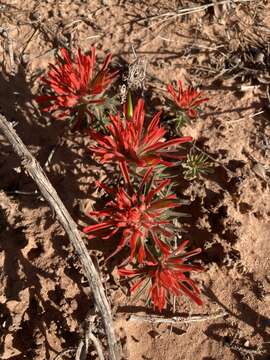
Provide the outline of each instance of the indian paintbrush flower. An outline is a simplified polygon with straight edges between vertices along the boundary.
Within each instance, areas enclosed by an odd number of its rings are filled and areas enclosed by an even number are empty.
[[[167,85],[167,89],[170,94],[172,97],[174,102],[178,108],[186,114],[192,119],[197,117],[198,115],[198,109],[199,105],[208,100],[208,98],[202,96],[203,94],[202,92],[195,89],[191,86],[188,86],[185,90],[183,87],[182,81],[178,79],[178,93],[175,89],[172,84]]]
[[[134,256],[138,257],[139,264],[144,260],[146,251],[146,241],[152,241],[162,254],[168,254],[170,250],[169,246],[159,238],[160,234],[166,237],[173,237],[174,233],[174,227],[168,219],[170,215],[170,209],[181,206],[179,199],[173,194],[165,196],[158,196],[162,190],[164,190],[171,181],[167,179],[159,182],[159,186],[151,187],[152,168],[150,168],[144,176],[139,186],[136,190],[132,187],[128,190],[121,186],[118,188],[109,188],[103,184],[99,185],[112,197],[101,211],[93,211],[88,214],[97,218],[100,222],[96,224],[88,226],[83,229],[85,233],[90,234],[89,238],[97,237],[105,239],[111,238],[117,233],[121,234],[120,241],[116,250],[110,257],[122,249],[125,245],[129,245],[130,249],[130,259],[133,260]]]
[[[191,257],[200,253],[201,249],[198,248],[194,250],[187,252],[185,250],[188,241],[183,241],[176,250],[162,255],[161,260],[151,259],[147,261],[141,266],[130,268],[130,266],[118,269],[119,275],[131,278],[133,280],[133,285],[131,288],[131,294],[143,288],[148,291],[148,296],[151,300],[155,308],[161,311],[166,308],[169,295],[173,295],[177,297],[181,295],[186,295],[197,304],[202,306],[202,301],[200,298],[200,292],[194,281],[186,273],[202,271],[204,269],[199,265],[193,265],[186,262]]]
[[[163,139],[166,133],[165,128],[160,125],[160,112],[156,114],[148,124],[145,119],[144,102],[141,98],[135,107],[131,118],[121,118],[120,114],[114,115],[110,115],[111,124],[107,126],[109,135],[104,135],[90,130],[90,135],[92,139],[96,140],[97,144],[89,149],[99,158],[101,163],[110,163],[117,162],[126,176],[128,172],[128,165],[134,165],[138,167],[147,167],[161,164],[167,166],[172,166],[175,164],[170,160],[179,160],[184,158],[185,156],[179,154],[179,148],[177,152],[174,148],[184,143],[192,141],[192,137],[184,137],[168,140]]]
[[[93,46],[89,55],[83,55],[79,48],[77,54],[73,60],[68,51],[64,48],[61,49],[61,56],[58,56],[56,64],[50,64],[50,69],[47,76],[42,78],[45,88],[45,94],[37,96],[36,100],[41,106],[43,111],[55,113],[55,117],[60,119],[70,117],[75,119],[75,123],[73,127],[78,128],[86,115],[92,116],[91,106],[104,103],[104,93],[117,75],[117,71],[110,71],[108,68],[111,58],[111,53],[107,56],[103,64],[99,70],[95,72],[96,62],[96,51]]]

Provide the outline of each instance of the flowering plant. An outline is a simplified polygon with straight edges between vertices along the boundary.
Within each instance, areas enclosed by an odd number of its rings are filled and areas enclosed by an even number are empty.
[[[128,165],[134,165],[138,167],[146,167],[159,165],[161,164],[167,167],[175,165],[170,160],[179,160],[185,157],[172,149],[177,146],[192,141],[192,137],[182,137],[165,141],[164,137],[166,133],[165,128],[160,125],[160,118],[161,112],[157,113],[147,125],[145,118],[144,105],[144,101],[139,99],[132,116],[121,118],[120,114],[110,116],[111,123],[107,127],[109,135],[104,135],[90,130],[90,134],[92,139],[96,140],[97,145],[90,148],[95,155],[100,158],[100,163],[117,162],[127,178],[128,169]]]
[[[152,241],[162,253],[167,254],[171,250],[165,241],[159,238],[160,234],[168,238],[174,236],[174,227],[169,219],[170,215],[169,209],[181,206],[181,204],[174,194],[163,196],[165,195],[158,196],[165,187],[170,184],[171,180],[162,180],[157,187],[151,187],[153,168],[150,168],[146,173],[136,191],[132,186],[128,191],[122,186],[112,189],[103,184],[98,184],[110,195],[110,199],[102,210],[98,211],[92,211],[88,214],[101,221],[99,223],[85,227],[83,231],[89,235],[89,239],[96,237],[107,239],[112,238],[116,233],[120,233],[120,241],[116,251],[109,257],[113,256],[128,244],[130,248],[130,259],[131,261],[136,257],[139,263],[143,262],[145,258],[145,249],[147,242]]]
[[[35,99],[41,106],[45,112],[55,112],[55,116],[60,119],[67,118],[74,118],[73,128],[78,129],[87,115],[93,118],[93,105],[102,104],[105,100],[104,93],[108,88],[117,75],[117,71],[110,72],[108,68],[111,58],[111,53],[107,56],[101,68],[95,74],[96,55],[96,51],[93,46],[89,55],[83,55],[79,48],[74,61],[65,47],[60,50],[62,56],[58,56],[56,65],[50,64],[50,69],[46,77],[42,79],[45,86],[45,94],[39,96]]]
[[[147,291],[155,308],[156,308],[160,311],[166,307],[169,295],[172,294],[176,296],[179,296],[183,294],[187,296],[197,304],[202,306],[202,301],[199,296],[200,292],[194,281],[189,278],[185,273],[194,271],[195,272],[201,271],[204,269],[199,265],[195,265],[187,264],[186,261],[191,257],[200,253],[201,249],[197,249],[187,252],[185,250],[188,241],[183,241],[179,247],[176,250],[162,255],[161,260],[153,259],[150,261],[145,262],[144,266],[132,268],[120,268],[118,272],[120,276],[131,277],[134,281],[131,290],[132,293],[139,290],[142,286]]]
[[[172,191],[173,182],[169,179],[164,179],[167,175],[164,170],[172,167],[185,157],[182,150],[182,144],[192,141],[192,137],[188,136],[168,139],[168,134],[161,120],[161,112],[156,113],[150,121],[145,117],[144,99],[139,99],[133,111],[132,96],[130,89],[127,94],[127,101],[122,112],[115,114],[109,114],[105,131],[97,131],[93,121],[88,122],[88,132],[92,143],[90,149],[101,164],[119,165],[113,169],[117,172],[117,181],[106,173],[112,184],[97,182],[99,187],[105,191],[107,197],[104,207],[100,210],[91,211],[88,215],[94,218],[96,223],[84,227],[83,231],[91,239],[96,237],[102,240],[111,239],[117,236],[119,240],[116,248],[109,258],[115,255],[125,247],[129,247],[129,255],[119,270],[120,275],[131,279],[133,283],[131,291],[145,289],[155,308],[161,311],[167,306],[171,296],[178,296],[185,294],[197,304],[201,306],[200,291],[188,273],[202,271],[202,266],[190,264],[190,258],[200,253],[201,249],[186,251],[187,241],[183,241],[175,250],[176,238],[180,228],[175,226],[174,218],[178,213],[172,210],[182,203]],[[51,65],[47,76],[43,78],[45,93],[37,97],[44,111],[50,112],[60,119],[70,118],[74,120],[73,129],[79,129],[87,118],[99,121],[95,108],[105,103],[105,93],[117,75],[117,71],[109,71],[109,65],[112,55],[108,55],[100,69],[95,71],[96,56],[95,48],[92,48],[89,55],[83,55],[80,49],[74,59],[66,49],[62,49],[55,65]],[[207,100],[200,92],[190,87],[183,89],[182,82],[178,80],[178,94],[172,85],[168,85],[168,90],[179,113],[189,118],[197,118],[199,105]],[[201,158],[195,159],[188,158],[183,167],[193,176],[195,164],[197,173],[206,171]],[[104,170],[108,171],[109,165]]]
[[[188,86],[185,90],[183,87],[182,81],[178,79],[178,93],[177,93],[172,84],[167,85],[167,89],[169,93],[172,97],[174,102],[181,111],[182,111],[192,119],[197,117],[198,115],[198,106],[204,102],[208,101],[208,98],[202,97],[202,92],[195,89],[191,86]]]
[[[188,86],[185,90],[181,80],[178,80],[178,92],[172,84],[168,84],[167,87],[168,92],[171,98],[170,104],[170,108],[172,111],[172,119],[169,121],[175,123],[176,130],[178,130],[184,125],[188,123],[198,117],[200,110],[200,105],[208,100],[208,98],[204,97],[202,92],[197,90],[191,86]]]

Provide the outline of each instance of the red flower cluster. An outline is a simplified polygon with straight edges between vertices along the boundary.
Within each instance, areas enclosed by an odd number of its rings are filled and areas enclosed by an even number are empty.
[[[115,115],[110,114],[105,134],[89,129],[90,138],[96,143],[89,148],[102,164],[118,164],[122,177],[118,183],[111,187],[103,183],[98,184],[110,196],[102,210],[89,212],[89,216],[94,217],[98,222],[83,229],[89,238],[110,239],[117,235],[119,239],[116,249],[110,257],[122,250],[125,246],[129,246],[128,266],[119,268],[119,274],[136,280],[130,291],[148,287],[148,295],[155,307],[160,311],[165,308],[171,295],[175,296],[186,295],[199,305],[202,304],[197,286],[186,273],[201,271],[202,267],[198,265],[192,265],[188,262],[189,258],[200,253],[200,249],[185,252],[188,241],[184,241],[174,252],[171,245],[178,230],[171,219],[177,214],[172,210],[182,204],[171,191],[171,179],[164,180],[164,168],[173,166],[184,157],[181,153],[181,145],[192,140],[190,136],[166,140],[166,130],[160,123],[160,111],[149,121],[145,119],[144,100],[139,99],[133,112],[132,97],[129,91],[123,113]],[[96,53],[93,47],[89,55],[84,55],[79,49],[74,59],[64,47],[55,65],[51,64],[47,77],[43,78],[45,93],[37,98],[44,111],[55,113],[56,118],[72,118],[76,129],[87,118],[99,120],[95,106],[105,102],[104,93],[118,74],[107,70],[112,56],[108,55],[100,69],[95,72]],[[182,112],[191,118],[197,117],[197,107],[208,99],[202,97],[202,93],[190,87],[184,90],[181,81],[178,81],[178,95],[172,85],[168,85],[168,91]]]
[[[172,84],[167,85],[168,92],[170,93],[176,105],[182,110],[191,118],[196,118],[198,115],[198,109],[197,111],[198,106],[204,102],[208,101],[208,98],[203,98],[202,96],[202,92],[198,91],[189,85],[187,89],[183,89],[182,81],[178,79],[178,93],[176,92]]]
[[[92,152],[101,159],[101,163],[112,162],[118,162],[121,168],[127,173],[127,164],[134,164],[139,167],[147,167],[161,164],[167,166],[175,165],[168,160],[170,159],[182,159],[184,157],[172,151],[172,148],[181,144],[192,141],[192,137],[183,137],[165,141],[164,138],[166,131],[160,124],[160,113],[157,113],[152,119],[148,125],[145,120],[144,106],[144,102],[141,98],[135,107],[133,115],[131,119],[126,118],[122,119],[118,113],[116,116],[110,115],[111,124],[107,128],[110,135],[103,136],[102,134],[90,131],[91,137],[96,141],[98,145],[91,147]]]
[[[176,164],[170,160],[184,158],[175,147],[192,140],[189,136],[166,141],[164,137],[167,131],[160,125],[160,113],[156,114],[149,123],[145,123],[144,102],[141,98],[133,111],[121,118],[120,114],[110,116],[111,123],[106,127],[110,135],[105,135],[90,130],[91,139],[96,140],[97,144],[91,147],[92,152],[99,158],[101,163],[118,163],[125,181],[125,185],[114,189],[109,188],[102,184],[103,189],[112,196],[112,200],[107,203],[104,210],[91,212],[89,216],[95,216],[99,223],[84,228],[84,232],[90,233],[90,239],[94,236],[105,239],[112,238],[116,233],[120,234],[120,240],[116,250],[110,257],[114,255],[127,245],[130,249],[129,265],[133,264],[133,269],[123,268],[119,270],[120,275],[139,277],[138,282],[133,286],[132,291],[144,284],[151,284],[149,293],[153,303],[160,311],[166,306],[169,293],[175,296],[185,294],[198,304],[202,303],[199,297],[199,292],[193,281],[185,275],[185,272],[202,270],[200,266],[183,264],[189,257],[199,253],[200,249],[182,254],[187,242],[183,243],[175,253],[171,251],[170,241],[175,235],[174,226],[172,222],[169,209],[181,205],[174,195],[160,195],[161,191],[170,184],[170,180],[155,181],[155,187],[151,188],[151,175],[159,164],[168,167]],[[137,173],[136,168],[147,168],[139,186],[135,189],[132,181],[136,180]],[[130,178],[131,171],[134,177]],[[148,261],[149,256],[152,260]]]
[[[56,117],[63,118],[74,115],[80,120],[86,114],[92,115],[88,105],[101,103],[105,100],[101,96],[117,75],[117,71],[111,72],[107,69],[111,59],[111,53],[107,56],[100,70],[95,75],[96,52],[94,46],[91,50],[90,55],[83,55],[79,48],[77,55],[73,61],[65,48],[60,49],[62,57],[58,57],[56,65],[50,64],[50,70],[45,78],[43,78],[43,82],[47,85],[47,93],[36,98],[37,102],[42,105],[43,111],[52,112],[57,112]]]
[[[133,292],[139,289],[143,286],[148,287],[148,293],[154,306],[160,311],[166,307],[168,298],[170,294],[177,296],[184,294],[194,301],[197,305],[202,305],[202,301],[199,296],[200,292],[195,284],[185,273],[194,271],[195,272],[201,271],[204,269],[199,265],[195,265],[187,264],[186,261],[191,257],[200,253],[202,251],[199,248],[189,252],[185,252],[185,248],[188,242],[189,241],[184,241],[178,248],[177,250],[163,255],[161,261],[154,260],[146,262],[144,266],[142,267],[130,269],[131,268],[120,268],[118,271],[120,276],[132,277],[132,279],[137,279],[130,291]]]
[[[180,206],[180,202],[175,195],[170,195],[157,198],[158,193],[164,189],[170,182],[170,180],[161,181],[157,187],[151,189],[152,171],[151,167],[143,178],[137,191],[132,188],[127,192],[123,187],[111,189],[103,184],[99,184],[112,198],[101,211],[93,211],[88,214],[95,217],[102,222],[85,227],[83,231],[95,235],[90,235],[89,238],[97,237],[105,239],[111,238],[115,234],[120,231],[121,237],[117,250],[109,257],[113,256],[128,244],[131,250],[130,260],[133,261],[135,255],[140,263],[144,262],[146,252],[145,248],[148,236],[150,236],[159,250],[164,254],[168,254],[170,250],[169,246],[158,237],[161,234],[166,237],[172,237],[174,234],[170,221],[167,220],[169,216],[168,209]]]

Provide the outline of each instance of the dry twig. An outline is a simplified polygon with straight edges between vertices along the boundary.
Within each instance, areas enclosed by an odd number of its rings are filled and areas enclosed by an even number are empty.
[[[172,12],[168,12],[157,15],[154,15],[142,18],[136,21],[139,22],[137,23],[147,20],[152,20],[159,19],[164,17],[168,17],[160,22],[160,23],[166,21],[171,20],[178,17],[203,11],[209,9],[207,8],[215,7],[219,5],[221,5],[243,3],[253,2],[257,0],[225,0],[221,1],[216,1],[208,4],[197,6],[186,8],[180,9],[176,11]]]
[[[44,198],[46,199],[57,216],[60,223],[65,230],[74,248],[81,263],[89,284],[92,289],[96,304],[102,318],[106,332],[109,348],[110,360],[118,360],[120,356],[119,354],[119,350],[114,331],[112,317],[110,307],[107,299],[104,290],[101,280],[92,260],[82,239],[76,224],[70,215],[36,159],[31,154],[27,149],[11,125],[3,115],[0,115],[0,130],[11,145],[12,145],[15,152],[20,158],[25,170],[32,178],[37,185]]]
[[[226,125],[236,123],[249,119],[249,120],[252,119],[257,116],[264,113],[264,112],[262,109],[261,111],[254,113],[248,116],[241,117],[241,118],[228,121],[225,123]]]
[[[138,321],[154,323],[166,323],[173,324],[199,322],[210,320],[212,320],[226,316],[228,314],[226,311],[222,311],[217,313],[204,315],[197,315],[186,317],[175,316],[170,318],[165,317],[157,315],[131,315],[129,320],[132,321]]]

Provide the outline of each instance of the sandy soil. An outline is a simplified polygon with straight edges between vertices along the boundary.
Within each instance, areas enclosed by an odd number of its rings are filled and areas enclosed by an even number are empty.
[[[261,31],[260,40],[269,35],[270,11],[268,1],[259,1],[249,5],[238,5],[234,8],[211,8],[190,16],[149,18],[159,14],[176,11],[177,7],[192,6],[192,1],[96,1],[71,0],[55,1],[11,0],[1,3],[1,26],[9,32],[1,33],[0,107],[3,114],[16,123],[16,130],[30,150],[46,170],[48,176],[73,217],[81,227],[86,222],[83,213],[97,200],[92,181],[100,176],[86,149],[88,139],[66,133],[62,122],[51,122],[40,114],[33,99],[38,87],[38,77],[53,59],[56,48],[62,45],[80,46],[86,50],[95,44],[99,54],[113,51],[115,65],[123,68],[133,60],[132,43],[138,55],[147,59],[146,96],[154,101],[160,97],[167,82],[179,78],[200,85],[210,99],[202,117],[184,128],[183,133],[194,137],[198,146],[217,160],[214,174],[195,181],[181,183],[179,189],[182,195],[192,199],[192,204],[182,209],[191,214],[191,218],[183,221],[183,229],[193,244],[204,248],[202,259],[207,270],[196,277],[203,290],[204,308],[197,308],[184,299],[179,314],[212,314],[222,309],[228,312],[227,317],[190,324],[158,325],[129,320],[130,313],[144,314],[143,302],[128,299],[114,274],[115,261],[104,265],[104,254],[110,251],[107,244],[87,243],[100,269],[113,308],[116,328],[123,347],[123,359],[132,360],[204,360],[269,359],[270,309],[270,208],[269,175],[270,143],[269,103],[266,92],[269,77],[270,59],[266,59],[264,43],[256,38],[254,29]],[[67,238],[50,209],[38,193],[31,179],[21,170],[19,161],[8,144],[0,136],[0,354],[1,359],[53,360],[62,351],[76,348],[83,333],[84,321],[88,313],[96,313],[91,292]],[[245,45],[258,47],[268,65],[264,67],[253,59],[253,72],[246,73],[242,68],[223,73],[215,61],[222,61],[222,51],[231,51],[228,68],[232,63],[235,49],[241,62],[245,61]],[[58,145],[49,166],[45,167],[48,155]],[[103,338],[101,327],[96,316],[96,334]],[[240,54],[236,34],[242,34]],[[72,351],[61,359],[74,359]],[[93,349],[87,359],[97,358]],[[262,109],[265,113],[251,117]],[[10,45],[13,49],[14,63],[10,51]],[[193,1],[197,6],[206,2]],[[217,47],[223,44],[224,48],[219,52]]]

